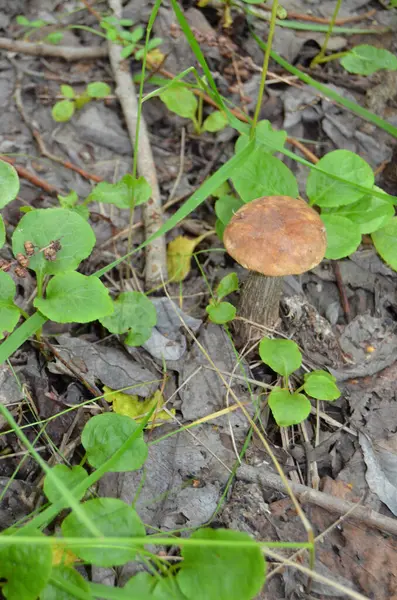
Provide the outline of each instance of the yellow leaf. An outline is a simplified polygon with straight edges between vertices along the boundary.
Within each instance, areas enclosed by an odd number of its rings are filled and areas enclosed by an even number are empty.
[[[156,48],[152,50],[147,54],[147,61],[149,65],[154,67],[158,67],[164,62],[165,58],[165,54],[160,50]]]
[[[146,415],[155,405],[157,408],[149,421],[152,427],[160,426],[162,422],[172,419],[168,413],[161,409],[164,403],[163,396],[159,390],[155,392],[153,396],[144,400],[139,400],[138,396],[134,395],[129,395],[122,392],[114,391],[106,386],[102,386],[106,395],[105,397],[107,401],[113,404],[113,410],[115,413],[128,416],[140,423],[143,419],[143,415]],[[175,414],[175,409],[171,409],[170,413]]]
[[[199,0],[199,2],[197,4],[198,7],[203,7],[207,6],[207,5],[209,2],[209,0]]]
[[[170,281],[176,282],[180,282],[184,280],[190,272],[192,256],[196,247],[202,240],[213,232],[210,231],[196,238],[188,238],[184,236],[179,236],[168,244],[167,255],[167,264],[169,277]]]
[[[52,548],[52,562],[53,566],[62,565],[68,566],[72,565],[79,560],[77,556],[60,544],[54,544]]]

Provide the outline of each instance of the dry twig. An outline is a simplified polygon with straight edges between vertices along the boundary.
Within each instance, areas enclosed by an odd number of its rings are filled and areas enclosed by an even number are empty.
[[[12,52],[21,53],[34,56],[48,56],[56,58],[61,58],[68,62],[106,58],[108,53],[106,46],[90,47],[75,47],[59,46],[48,44],[27,42],[0,37],[0,49],[6,50]]]

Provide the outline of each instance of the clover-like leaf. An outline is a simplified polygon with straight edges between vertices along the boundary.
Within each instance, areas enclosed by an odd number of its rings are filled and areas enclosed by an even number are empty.
[[[184,84],[176,82],[162,91],[159,95],[160,99],[164,102],[168,109],[180,116],[184,118],[195,119],[198,103],[194,94]]]
[[[81,438],[82,443],[87,453],[87,458],[89,462],[93,467],[98,468],[102,466],[132,435],[138,427],[134,420],[127,416],[109,413],[93,416],[84,427]],[[122,455],[111,468],[111,472],[120,472],[133,471],[139,469],[144,463],[147,457],[148,451],[147,446],[144,441],[142,432],[141,431],[132,444]]]
[[[311,204],[316,204],[322,207],[333,207],[351,204],[358,201],[363,196],[363,192],[351,184],[355,184],[371,189],[374,184],[374,174],[371,168],[363,159],[353,152],[345,150],[336,150],[326,154],[315,166],[323,171],[335,175],[351,183],[345,183],[332,178],[326,174],[315,169],[311,170],[307,179],[306,188],[306,192]]]
[[[369,234],[385,226],[391,220],[394,215],[394,209],[393,204],[386,199],[384,200],[376,196],[367,195],[363,197],[355,203],[333,209],[331,214],[347,218],[356,224],[361,234]],[[381,188],[374,187],[377,191],[382,192]]]
[[[17,173],[14,167],[8,163],[0,159],[0,209],[6,206],[10,202],[15,199],[19,192],[20,186],[19,178]]]
[[[259,347],[259,354],[263,362],[271,367],[272,370],[284,377],[288,376],[295,371],[299,369],[302,363],[302,356],[297,344],[291,340],[279,339],[272,339],[265,337],[261,340]]]
[[[20,311],[13,301],[16,293],[16,287],[12,278],[6,273],[0,270],[0,339],[3,339],[5,333],[11,333],[19,321],[20,315]]]
[[[238,278],[237,274],[234,272],[229,274],[222,278],[218,285],[216,289],[216,295],[219,300],[223,298],[227,295],[233,292],[238,290],[239,285]]]
[[[244,202],[249,202],[263,196],[269,196],[282,195],[289,196],[294,198],[298,196],[298,186],[295,177],[290,169],[280,160],[272,155],[263,148],[259,146],[253,150],[249,160],[244,163],[231,177],[236,190]]]
[[[304,375],[304,391],[310,396],[316,399],[330,401],[335,400],[340,397],[341,393],[336,384],[336,378],[326,371],[320,370],[316,370]]]
[[[46,289],[46,298],[35,298],[34,306],[49,319],[61,323],[87,323],[104,317],[111,314],[114,309],[108,290],[96,276],[87,276],[74,271],[57,274],[51,279]]]
[[[303,394],[297,393],[290,393],[288,390],[277,387],[269,394],[268,403],[276,423],[281,427],[285,427],[300,423],[306,419],[309,415],[311,410],[311,404],[307,397]]]
[[[101,99],[106,97],[110,95],[111,89],[109,85],[103,82],[99,81],[100,82],[92,82],[87,85],[86,90],[87,95],[91,98]]]
[[[367,76],[384,69],[387,70],[397,70],[397,56],[385,49],[366,44],[365,44],[354,47],[347,55],[341,58],[341,64],[348,72]]]
[[[122,292],[114,302],[114,311],[112,315],[99,319],[103,326],[113,333],[119,334],[128,333],[126,341],[127,345],[136,346],[143,344],[150,336],[153,328],[157,322],[157,315],[156,310],[152,302],[148,299],[146,295],[140,292]]]
[[[397,217],[393,217],[393,219],[384,227],[374,232],[371,236],[376,249],[384,261],[393,269],[397,272]]]
[[[75,109],[75,105],[74,101],[66,99],[56,103],[53,107],[51,112],[53,119],[57,122],[66,122],[70,120],[74,113]]]
[[[69,468],[68,466],[61,464],[57,464],[51,469],[56,475],[68,488],[73,494],[73,488],[74,488],[88,477],[88,475],[84,468],[78,465]],[[43,488],[44,493],[50,502],[55,503],[63,497],[56,486],[54,480],[46,475]],[[83,497],[85,492],[84,491],[74,496],[79,500]]]
[[[137,513],[131,506],[116,498],[95,498],[82,504],[81,509],[102,533],[104,537],[128,538],[145,536],[145,529]],[[78,556],[87,562],[98,566],[107,567],[121,565],[135,558],[137,548],[129,545],[125,548],[103,548],[99,538],[98,543],[97,547],[87,547],[83,544],[79,546],[74,545],[73,550]],[[84,538],[93,537],[91,530],[79,520],[78,515],[72,512],[64,520],[61,527],[64,537]]]
[[[36,249],[35,253],[30,259],[29,268],[35,271],[38,275],[53,274],[75,269],[79,266],[80,262],[89,256],[95,244],[95,236],[92,229],[82,216],[71,210],[60,208],[53,208],[49,209],[37,209],[25,214],[14,231],[12,239],[12,246],[14,254],[25,253],[24,242],[29,241],[33,243]],[[55,260],[46,260],[44,251],[54,240],[60,243],[61,249],[57,251]]]
[[[259,545],[246,546],[243,551],[238,551],[233,545],[237,542],[255,542],[247,533],[232,530],[203,528],[196,531],[191,535],[191,540],[200,540],[202,544],[182,547],[183,564],[176,578],[182,593],[189,600],[233,600],[252,599],[259,593],[265,581],[266,569],[266,563]],[[214,541],[229,542],[228,546],[205,545],[206,541],[216,542]]]
[[[42,532],[29,530],[29,535],[31,538],[28,544],[13,543],[12,537],[9,537],[9,543],[0,546],[0,572],[1,590],[4,597],[8,600],[36,600],[39,595],[46,585],[50,577],[52,566],[52,552],[50,544],[43,545],[34,541],[34,538],[43,536]]]
[[[0,214],[0,248],[2,248],[5,242],[6,236],[6,232],[4,223],[3,219]]]
[[[83,577],[79,572],[69,566],[59,565],[60,566],[53,567],[50,580],[40,595],[40,600],[75,600],[78,598],[82,598],[89,600],[92,598],[88,582]],[[78,596],[70,590],[75,589],[77,594],[79,591],[81,595]]]
[[[225,113],[220,111],[214,111],[205,119],[202,128],[204,131],[211,132],[216,132],[221,130],[225,128],[228,123],[228,119]]]
[[[346,257],[356,251],[361,241],[361,234],[358,225],[353,222],[349,219],[338,215],[330,214],[321,214],[321,218],[323,221],[326,228],[327,246],[325,257],[334,260]]]
[[[206,311],[209,316],[211,322],[218,324],[224,324],[231,321],[235,318],[236,314],[236,309],[231,303],[227,302],[219,302],[221,303],[210,304],[206,307]]]

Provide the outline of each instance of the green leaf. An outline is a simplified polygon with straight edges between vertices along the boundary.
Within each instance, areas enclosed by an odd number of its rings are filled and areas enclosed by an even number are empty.
[[[6,234],[5,225],[3,219],[0,214],[0,249],[2,248],[5,242],[6,238]]]
[[[132,176],[125,176],[132,178],[129,180],[127,180],[131,195],[131,205],[135,207],[147,202],[150,198],[152,194],[151,186],[147,183],[146,179],[142,176],[137,179],[133,179]]]
[[[180,83],[175,83],[163,91],[159,94],[160,99],[164,102],[168,109],[180,116],[184,118],[195,119],[198,103],[194,94],[184,85]]]
[[[46,289],[46,297],[34,299],[34,306],[48,318],[53,321],[61,323],[87,323],[111,314],[113,310],[113,304],[106,287],[95,275],[87,276],[74,271],[57,274],[50,280]]]
[[[136,44],[129,44],[122,49],[120,53],[121,58],[125,59],[127,58],[133,53],[136,46]]]
[[[29,22],[29,26],[35,28],[40,28],[48,24],[47,22],[41,19],[37,19],[39,20],[33,20]]]
[[[299,194],[297,182],[293,174],[290,170],[284,163],[267,152],[261,147],[256,147],[253,152],[249,161],[248,161],[232,175],[232,180],[236,190],[244,202],[249,202],[262,196],[285,195],[295,198]]]
[[[394,215],[394,207],[387,199],[383,200],[376,196],[372,196],[368,195],[363,197],[358,201],[349,205],[340,207],[332,210],[332,214],[347,218],[356,224],[361,234],[369,234],[385,226],[391,219]],[[379,192],[383,190],[374,186]]]
[[[26,17],[22,15],[18,15],[16,18],[17,25],[18,24],[24,26],[29,26],[30,22]]]
[[[119,182],[112,184],[105,182],[99,183],[92,191],[86,200],[87,203],[93,201],[113,204],[123,209],[129,209],[133,206],[137,206],[146,202],[151,197],[152,191],[150,186],[144,177],[140,177],[135,180],[131,174],[126,174]]]
[[[163,39],[158,37],[155,37],[151,39],[148,44],[147,47],[148,52],[154,49],[159,47],[163,42]]]
[[[334,400],[340,397],[341,393],[335,382],[337,379],[325,371],[321,370],[316,370],[304,375],[304,391],[310,396],[316,399],[330,401]]]
[[[69,586],[75,588],[79,591],[84,594],[84,598],[92,598],[88,582],[74,569],[68,566],[60,565],[52,568],[51,579],[40,595],[40,600],[76,600],[80,597],[67,590]]]
[[[288,376],[301,367],[302,361],[302,357],[298,345],[294,342],[290,340],[278,339],[272,339],[265,337],[261,341],[259,347],[259,355],[264,363],[271,367],[272,370],[284,377]]]
[[[73,488],[86,479],[88,475],[84,468],[77,465],[70,468],[62,464],[57,464],[52,469],[58,478],[73,492]],[[55,503],[63,497],[52,479],[46,475],[43,488],[44,493],[50,502]],[[79,501],[84,496],[84,492],[82,492],[75,496]]]
[[[327,243],[326,258],[335,260],[346,257],[356,251],[361,242],[361,234],[358,226],[347,218],[331,214],[321,214],[321,218],[326,228]]]
[[[69,85],[61,85],[60,88],[61,93],[64,97],[68,99],[72,99],[75,98],[75,92],[73,88]]]
[[[394,217],[386,226],[378,230],[371,235],[374,244],[377,251],[383,260],[393,269],[397,272],[397,217]]]
[[[54,105],[51,112],[53,119],[57,122],[65,122],[70,120],[74,113],[75,109],[75,102],[66,99],[58,102]]]
[[[29,534],[32,538],[28,544],[13,544],[11,537],[9,544],[0,546],[0,582],[3,578],[5,582],[1,584],[1,589],[2,593],[7,600],[35,600],[46,585],[50,576],[52,565],[52,553],[51,546],[35,543],[34,538],[43,536],[42,532],[29,530]]]
[[[81,508],[87,516],[103,534],[106,537],[117,537],[122,538],[141,537],[145,536],[145,529],[136,511],[121,500],[114,498],[91,499],[82,504]],[[73,552],[82,559],[97,566],[108,567],[120,565],[135,559],[137,548],[129,547],[125,549],[119,548],[102,548],[99,538],[97,547],[88,548],[84,546],[73,546]],[[62,523],[62,532],[65,537],[93,537],[91,532],[78,518],[76,514],[72,512]]]
[[[199,546],[183,546],[181,552],[184,559],[176,579],[183,594],[190,600],[241,600],[254,598],[260,591],[265,581],[266,563],[262,552],[258,544],[243,549],[234,548],[232,543],[253,541],[247,533],[223,529],[212,529],[207,528],[196,530],[190,538],[204,542]],[[204,545],[207,540],[229,542],[231,546],[214,546]]]
[[[223,237],[224,233],[226,227],[225,226],[220,219],[217,219],[215,223],[215,231],[220,240],[223,241]]]
[[[85,426],[82,433],[81,440],[87,454],[88,461],[93,467],[98,468],[110,458],[134,432],[138,427],[134,420],[127,416],[110,413],[105,413],[91,418]],[[112,468],[112,472],[120,472],[133,471],[141,468],[147,458],[148,450],[143,438],[143,434],[141,432],[131,446],[116,463]]]
[[[348,72],[363,75],[370,75],[376,72],[384,69],[389,70],[397,70],[397,57],[388,50],[365,44],[353,48],[346,56],[342,57],[340,61],[342,65]]]
[[[136,43],[140,41],[144,36],[145,32],[144,28],[142,26],[138,26],[131,32],[130,33],[130,39],[131,41]]]
[[[214,111],[205,119],[202,128],[204,131],[211,132],[215,132],[219,131],[223,129],[227,126],[228,122],[227,116],[224,112],[218,111]]]
[[[134,23],[134,21],[130,19],[120,19],[118,22],[120,26],[125,27],[131,27]]]
[[[239,286],[238,278],[237,274],[233,272],[229,274],[222,278],[216,289],[216,295],[219,300],[223,298],[227,295],[237,290]]]
[[[285,427],[300,423],[306,419],[309,415],[311,410],[311,403],[305,395],[298,393],[290,393],[289,390],[278,388],[273,389],[268,398],[268,403],[276,423],[281,427]]]
[[[50,44],[57,45],[61,42],[64,36],[65,35],[61,32],[51,32],[46,36],[45,41]]]
[[[139,572],[128,580],[126,584],[123,587],[123,591],[128,592],[130,599],[149,600],[153,600],[153,590],[157,583],[158,579],[146,572]]]
[[[19,192],[20,186],[18,174],[13,166],[1,160],[0,161],[0,209],[5,207],[8,203],[15,199]]]
[[[215,203],[215,212],[218,218],[222,223],[225,227],[228,224],[232,217],[242,205],[243,207],[244,203],[240,198],[233,197],[235,196],[226,195],[219,198]]]
[[[333,207],[351,204],[360,200],[363,194],[361,191],[350,185],[336,180],[316,170],[311,170],[307,179],[306,192],[311,204],[316,204],[322,207]],[[327,154],[317,163],[316,167],[364,187],[372,188],[374,184],[374,175],[370,166],[360,157],[355,153],[345,150],[336,150]]]
[[[236,315],[236,309],[233,305],[228,302],[222,302],[214,304],[209,304],[206,308],[206,312],[208,313],[210,320],[214,323],[220,324],[224,324],[234,319]]]
[[[156,310],[152,302],[148,299],[146,295],[140,292],[122,292],[114,302],[114,310],[113,315],[100,319],[101,324],[111,332],[117,334],[128,333],[126,343],[133,346],[140,345],[149,339],[153,328],[157,322],[157,315]]]
[[[95,244],[95,235],[90,225],[77,212],[61,208],[50,208],[46,209],[37,209],[25,214],[14,231],[12,239],[12,246],[14,255],[20,252],[24,254],[24,241],[31,241],[37,249],[35,253],[30,259],[29,268],[35,271],[40,276],[47,274],[54,274],[75,269],[79,266],[80,262],[89,256]],[[48,247],[55,240],[61,244],[61,248],[56,254],[56,260],[50,261],[45,258],[43,249]]]
[[[20,315],[20,310],[15,304],[13,300],[16,294],[16,287],[14,281],[8,274],[1,270],[0,271],[0,339],[3,339],[5,332],[11,333],[19,321]]]
[[[103,82],[99,81],[100,82],[92,82],[87,85],[86,90],[87,95],[91,98],[95,98],[99,99],[104,98],[110,95],[111,89],[109,85]]]
[[[79,199],[77,193],[73,190],[72,189],[66,196],[58,195],[57,197],[60,204],[62,208],[70,209],[74,207],[75,206]]]
[[[287,132],[283,130],[276,130],[272,128],[271,123],[267,120],[262,120],[257,125],[255,132],[255,142],[260,144],[265,148],[263,149],[271,154],[284,147],[287,136]],[[250,140],[249,135],[249,128],[247,128],[247,134],[242,134],[238,139],[235,146],[235,152],[237,153],[247,146]]]

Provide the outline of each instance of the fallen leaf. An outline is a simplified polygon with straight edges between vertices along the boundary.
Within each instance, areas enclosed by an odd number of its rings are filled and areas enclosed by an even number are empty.
[[[171,420],[171,416],[165,411],[161,409],[164,403],[164,398],[158,389],[153,396],[141,401],[137,395],[129,395],[122,392],[117,392],[106,386],[102,386],[106,395],[105,399],[113,405],[113,411],[118,414],[128,416],[140,423],[143,418],[153,407],[157,406],[149,422],[153,428],[162,425],[164,421]],[[174,415],[176,410],[171,408],[170,412]]]
[[[52,548],[52,562],[53,566],[63,565],[68,566],[72,565],[79,560],[77,556],[72,552],[66,548],[61,544],[54,544]]]
[[[170,281],[177,282],[183,281],[189,273],[191,268],[191,259],[197,245],[213,231],[204,234],[196,238],[190,238],[183,236],[179,236],[168,244],[167,255],[167,264]]]
[[[364,459],[367,469],[365,477],[371,491],[376,494],[383,503],[392,511],[394,515],[397,515],[397,452],[389,446],[393,439],[388,439],[388,444],[389,448],[385,447],[385,442],[381,442],[373,443],[369,436],[359,431],[359,441],[363,451]],[[393,435],[394,441],[396,440],[397,436]]]

